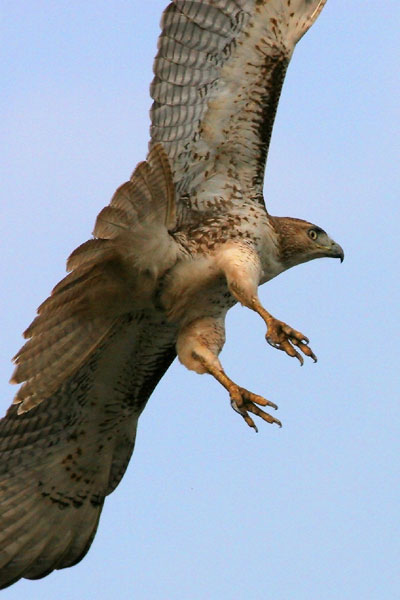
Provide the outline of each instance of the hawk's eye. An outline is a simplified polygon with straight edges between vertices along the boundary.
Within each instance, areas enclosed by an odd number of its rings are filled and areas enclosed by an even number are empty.
[[[310,229],[308,232],[309,237],[313,240],[316,240],[318,236],[318,234],[316,230],[314,229]]]

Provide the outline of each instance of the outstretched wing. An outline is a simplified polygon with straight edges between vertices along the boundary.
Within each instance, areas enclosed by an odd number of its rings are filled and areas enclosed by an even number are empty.
[[[53,395],[27,412],[18,415],[16,406],[12,405],[0,424],[0,589],[10,585],[22,577],[33,579],[43,577],[53,570],[72,566],[81,560],[88,550],[95,535],[105,496],[114,490],[124,473],[133,450],[138,418],[155,386],[175,357],[175,331],[159,314],[143,311],[124,317],[114,326],[105,340],[75,374],[65,380]]]
[[[100,213],[95,226],[95,239],[88,241],[73,252],[67,263],[71,273],[55,287],[51,296],[39,307],[39,314],[25,333],[29,340],[16,356],[15,382],[25,382],[17,394],[14,404],[0,423],[0,587],[6,587],[21,577],[34,578],[42,577],[54,569],[71,566],[83,557],[93,540],[105,497],[117,486],[125,470],[134,446],[137,420],[155,386],[175,357],[176,326],[166,322],[165,317],[152,300],[160,276],[175,263],[179,249],[168,230],[175,225],[174,189],[167,157],[160,146],[155,146],[144,163],[139,164],[130,180],[118,189],[109,206]]]
[[[154,101],[152,109],[151,146],[162,141],[173,166],[174,180],[181,196],[189,196],[192,207],[201,210],[209,210],[224,193],[228,181],[233,182],[232,189],[233,195],[262,200],[264,169],[276,110],[286,70],[296,43],[313,23],[327,0],[175,0],[164,11],[158,52],[154,65],[155,76],[150,90]]]

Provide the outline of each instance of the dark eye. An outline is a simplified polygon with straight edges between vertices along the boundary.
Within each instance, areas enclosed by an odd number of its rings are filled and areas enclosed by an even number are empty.
[[[310,229],[308,232],[309,237],[313,240],[316,240],[318,236],[318,234],[315,229]]]

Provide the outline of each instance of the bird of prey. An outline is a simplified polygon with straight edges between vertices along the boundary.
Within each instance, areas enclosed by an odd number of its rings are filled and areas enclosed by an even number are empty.
[[[218,358],[224,342],[225,313],[237,302],[258,313],[266,325],[268,343],[303,362],[302,354],[317,360],[305,335],[272,316],[260,303],[257,287],[293,266],[320,257],[343,258],[343,250],[320,227],[296,218],[274,217],[267,212],[263,198],[264,169],[277,105],[285,73],[296,43],[315,21],[327,0],[173,0],[163,13],[151,92],[153,98],[150,149],[146,160],[137,166],[130,180],[117,189],[109,205],[97,217],[93,238],[79,246],[67,260],[68,274],[54,289],[23,336],[28,340],[14,358],[16,367],[11,381],[22,384],[0,427],[0,587],[6,587],[20,578],[38,579],[57,569],[73,566],[87,553],[95,534],[105,497],[115,489],[124,474],[133,450],[138,419],[153,390],[176,356],[188,369],[212,375],[226,389],[232,406],[251,428],[256,416],[269,423],[281,423],[264,409],[274,404],[240,386],[224,370]]]

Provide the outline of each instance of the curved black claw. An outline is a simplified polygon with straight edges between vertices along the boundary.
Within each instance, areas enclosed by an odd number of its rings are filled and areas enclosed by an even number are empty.
[[[276,319],[274,319],[269,325],[266,336],[266,340],[271,346],[284,352],[290,356],[297,358],[302,366],[304,362],[303,356],[294,348],[296,347],[305,355],[313,359],[314,362],[317,362],[317,358],[309,346],[309,339],[300,332],[292,328],[283,322]]]
[[[236,386],[230,390],[230,400],[232,408],[243,417],[248,426],[259,432],[252,418],[248,413],[250,412],[255,415],[261,418],[268,423],[275,423],[280,427],[282,426],[281,422],[257,406],[257,405],[266,406],[270,406],[276,410],[278,408],[277,405],[262,397],[252,393],[245,389],[237,386]]]

